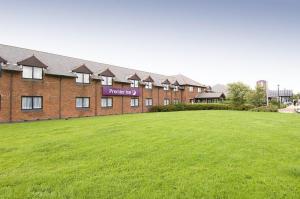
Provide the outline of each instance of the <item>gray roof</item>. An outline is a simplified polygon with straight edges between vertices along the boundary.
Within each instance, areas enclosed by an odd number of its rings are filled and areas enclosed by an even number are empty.
[[[7,70],[18,70],[18,68],[22,71],[21,67],[17,66],[17,62],[21,61],[30,57],[34,55],[38,59],[43,63],[49,67],[45,69],[45,73],[51,75],[59,75],[71,77],[75,77],[74,73],[71,73],[73,69],[84,64],[87,68],[93,72],[94,76],[95,76],[109,68],[115,76],[113,81],[128,83],[128,78],[136,73],[142,80],[148,78],[149,74],[154,81],[154,85],[159,86],[163,86],[160,84],[168,78],[172,85],[177,79],[180,85],[190,85],[194,86],[207,87],[181,74],[173,76],[169,76],[152,73],[138,70],[121,67],[108,64],[99,63],[91,61],[75,58],[59,55],[38,51],[16,47],[0,44],[0,56],[8,62],[7,67],[2,69]]]
[[[224,93],[224,95],[227,95],[228,93],[228,89],[226,85],[221,84],[217,84],[213,86],[212,85],[211,89],[213,92],[220,93]]]
[[[293,95],[293,91],[291,90],[279,90],[279,96],[282,97],[292,97]],[[277,97],[278,97],[278,90],[269,90],[268,93],[268,97],[272,98]]]
[[[223,93],[219,92],[204,92],[206,93],[201,93],[196,96],[195,98],[200,99],[205,99],[214,98],[218,98],[225,97],[225,95]]]

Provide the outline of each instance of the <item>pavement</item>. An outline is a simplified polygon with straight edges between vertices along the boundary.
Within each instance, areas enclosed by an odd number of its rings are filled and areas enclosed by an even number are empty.
[[[289,106],[283,109],[279,109],[278,112],[283,113],[296,113],[295,108],[295,107],[296,106],[293,105]]]

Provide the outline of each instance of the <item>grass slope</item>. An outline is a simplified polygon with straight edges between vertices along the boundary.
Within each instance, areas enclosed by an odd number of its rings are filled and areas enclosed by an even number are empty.
[[[224,111],[191,111],[189,112],[155,113],[103,117],[15,124],[0,124],[0,198],[140,198],[275,198],[300,198],[300,115],[288,115],[276,113],[263,113]]]

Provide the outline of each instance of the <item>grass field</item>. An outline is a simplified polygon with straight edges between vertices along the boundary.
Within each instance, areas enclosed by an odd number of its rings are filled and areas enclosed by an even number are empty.
[[[0,125],[0,198],[123,198],[137,199],[152,198],[256,198],[300,198],[300,116],[276,113],[265,113],[222,111],[191,111],[189,112],[155,113],[77,119]]]

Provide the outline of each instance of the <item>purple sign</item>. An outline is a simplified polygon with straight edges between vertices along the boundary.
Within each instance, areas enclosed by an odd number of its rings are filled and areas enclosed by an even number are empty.
[[[114,88],[109,86],[106,86],[102,87],[102,95],[105,96],[140,96],[139,88]]]

